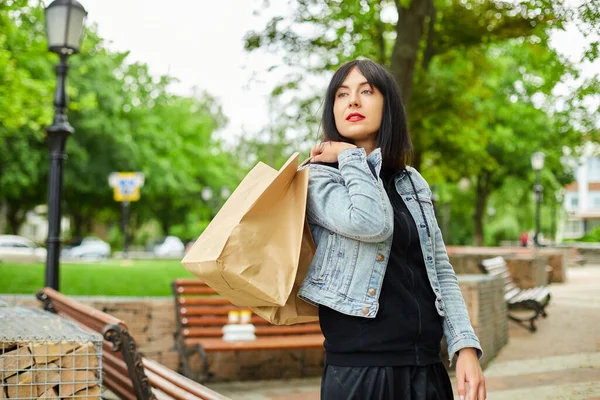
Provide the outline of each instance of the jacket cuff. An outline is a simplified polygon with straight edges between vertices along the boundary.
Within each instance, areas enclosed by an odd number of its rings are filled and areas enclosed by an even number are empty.
[[[478,360],[479,358],[480,360],[483,354],[480,343],[476,336],[470,335],[460,335],[455,337],[452,343],[448,343],[448,352],[450,364],[451,365],[455,354],[460,350],[464,348],[475,348],[477,351]]]

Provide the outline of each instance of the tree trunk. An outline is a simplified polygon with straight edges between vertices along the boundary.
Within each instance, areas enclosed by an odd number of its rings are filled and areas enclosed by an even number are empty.
[[[375,39],[376,44],[377,42],[378,50],[378,62],[385,65],[387,64],[386,54],[385,47],[385,40],[383,34],[385,29],[381,20],[381,15],[380,13],[382,8],[382,4],[383,0],[379,0],[378,12],[376,15],[376,21],[377,33]]]
[[[163,234],[166,236],[170,235],[169,234],[170,226],[169,220],[168,218],[164,218],[160,220],[160,222]]]
[[[83,235],[83,229],[84,219],[83,215],[77,212],[73,212],[72,215],[72,221],[73,225],[72,234],[73,237],[82,237]]]
[[[17,235],[20,228],[25,220],[26,212],[22,210],[16,205],[10,201],[7,201],[7,206],[6,215],[8,226],[9,234]]]
[[[85,234],[92,234],[94,229],[94,223],[93,218],[89,217],[86,217],[84,225],[85,229]]]
[[[435,54],[435,49],[434,45],[435,39],[435,27],[437,16],[437,11],[434,5],[430,9],[429,19],[427,33],[427,39],[423,57],[422,69],[427,72],[432,59]]]
[[[420,166],[422,158],[421,155],[422,155],[420,151],[416,149],[416,145],[415,147],[413,142],[413,148],[414,146],[413,153],[413,161],[412,165],[415,169],[420,170]]]
[[[489,173],[483,171],[477,176],[476,199],[476,204],[474,218],[474,240],[475,246],[483,246],[484,242],[484,227],[483,222],[487,201],[489,194]]]
[[[391,59],[391,72],[399,86],[401,91],[401,96],[406,110],[408,110],[412,91],[414,72],[417,62],[420,45],[424,32],[424,25],[426,17],[431,15],[431,10],[433,6],[433,0],[412,0],[408,8],[401,7],[400,0],[396,0],[396,5],[398,12],[398,22],[396,28],[397,35]]]

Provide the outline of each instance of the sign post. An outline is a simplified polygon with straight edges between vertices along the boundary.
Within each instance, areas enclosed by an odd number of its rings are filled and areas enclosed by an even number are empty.
[[[129,210],[130,202],[140,200],[140,189],[144,184],[144,174],[139,172],[115,172],[110,174],[109,179],[109,184],[114,190],[114,200],[122,203],[122,216],[121,227],[124,241],[123,246],[123,257],[124,259],[128,258],[128,244],[127,225],[129,217]]]

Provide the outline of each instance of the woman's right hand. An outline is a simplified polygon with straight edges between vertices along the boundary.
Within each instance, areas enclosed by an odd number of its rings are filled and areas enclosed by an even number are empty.
[[[356,148],[356,146],[352,144],[343,142],[337,142],[330,141],[326,142],[323,142],[318,145],[314,146],[311,150],[311,162],[321,162],[332,163],[338,161],[338,155],[344,150],[352,148]]]

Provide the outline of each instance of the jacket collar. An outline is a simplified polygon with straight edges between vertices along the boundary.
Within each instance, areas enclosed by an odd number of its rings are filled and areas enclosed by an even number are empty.
[[[368,155],[367,160],[374,168],[377,176],[379,176],[381,172],[382,162],[381,148],[377,148],[374,150]]]

